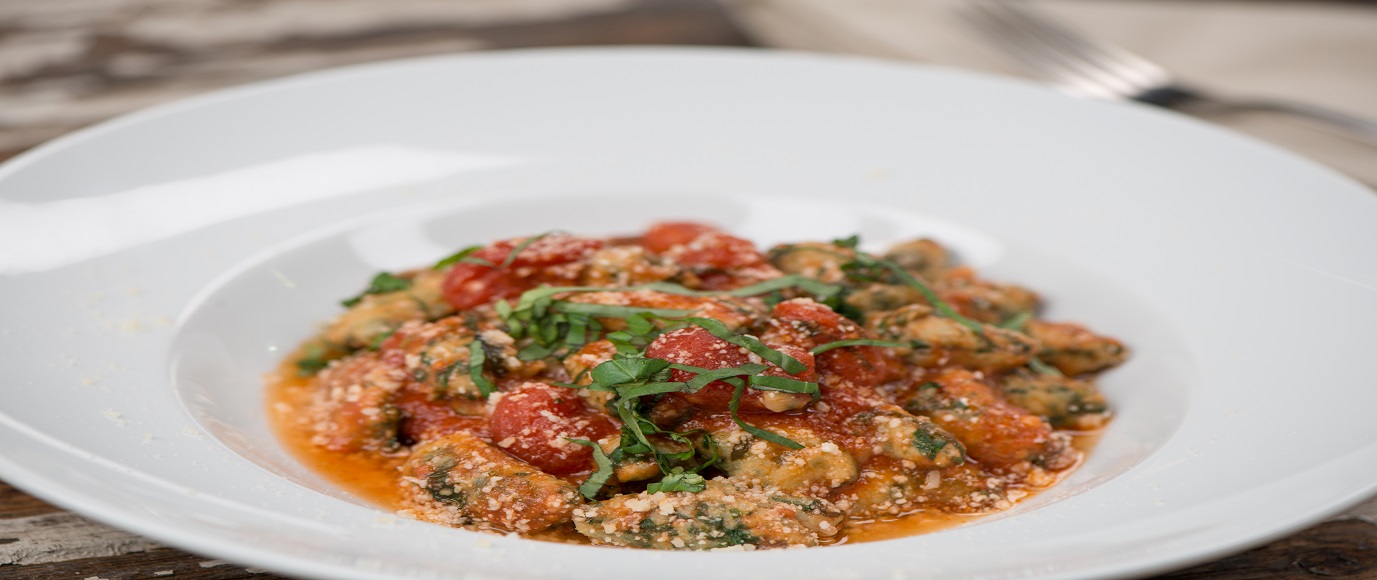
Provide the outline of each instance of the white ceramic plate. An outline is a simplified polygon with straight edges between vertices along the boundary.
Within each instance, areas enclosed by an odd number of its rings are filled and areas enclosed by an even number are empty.
[[[1377,347],[1377,196],[1354,183],[1290,155],[1187,119],[1134,106],[1075,101],[1026,84],[952,71],[857,59],[727,50],[600,49],[521,52],[408,61],[315,74],[228,91],[126,117],[49,144],[0,168],[0,377],[0,477],[52,502],[186,549],[292,574],[319,577],[576,577],[745,578],[1101,576],[1148,573],[1223,555],[1297,529],[1359,501],[1377,485],[1377,432],[1370,360]],[[810,550],[745,553],[659,553],[550,544],[464,532],[395,518],[331,487],[285,455],[264,426],[260,376],[374,272],[426,263],[470,243],[556,228],[589,233],[630,232],[664,216],[709,219],[764,243],[862,233],[873,246],[917,235],[937,235],[992,278],[1026,283],[1047,295],[1052,318],[1079,320],[1130,343],[1136,356],[1102,381],[1119,414],[1094,456],[1069,481],[1006,514],[948,531],[900,540]]]

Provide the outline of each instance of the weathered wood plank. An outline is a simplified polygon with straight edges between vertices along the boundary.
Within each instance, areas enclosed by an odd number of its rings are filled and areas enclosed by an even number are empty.
[[[0,578],[13,578],[27,580],[77,580],[95,577],[107,580],[144,580],[164,578],[171,580],[286,580],[281,576],[275,575],[256,568],[247,567],[167,548],[160,548],[141,553],[101,558],[96,558],[10,568],[0,566]]]
[[[1361,519],[1326,522],[1290,537],[1228,558],[1162,576],[1162,580],[1221,579],[1267,579],[1294,580],[1334,577],[1361,579],[1377,579],[1377,527]]]
[[[0,480],[0,518],[12,518],[34,516],[63,511],[58,508],[31,496],[5,483]],[[0,543],[5,542],[1,538]]]
[[[228,86],[318,69],[390,59],[487,49],[549,46],[639,44],[742,45],[748,42],[712,0],[516,0],[457,2],[446,0],[178,0],[122,0],[102,3],[83,0],[44,0],[40,2],[0,2],[0,161],[61,134],[129,111]]]
[[[47,514],[0,520],[0,566],[14,565],[21,566],[127,554],[161,547],[158,543],[124,531],[97,524],[70,512],[56,512]]]

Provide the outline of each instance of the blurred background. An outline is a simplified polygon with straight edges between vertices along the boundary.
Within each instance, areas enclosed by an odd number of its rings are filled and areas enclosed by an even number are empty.
[[[653,44],[752,46],[833,52],[895,58],[1004,74],[1027,75],[1013,58],[958,14],[960,0],[455,0],[0,0],[0,160],[69,131],[136,109],[232,85],[324,68],[390,59],[483,50],[574,45]],[[1046,0],[1035,5],[1096,39],[1117,43],[1208,89],[1234,95],[1287,97],[1377,119],[1377,2],[1300,0]],[[1336,168],[1370,185],[1377,184],[1377,147],[1314,129],[1276,112],[1212,114],[1209,120],[1272,142]]]
[[[957,9],[967,0],[267,0],[0,0],[0,161],[54,138],[127,112],[242,83],[346,65],[409,57],[531,47],[655,44],[739,46],[832,52],[900,59],[1001,74],[1031,76],[995,40],[981,34]],[[1377,120],[1377,2],[1352,0],[1045,0],[1036,6],[1093,38],[1118,44],[1153,61],[1201,87],[1232,95],[1285,97]],[[0,482],[0,578],[268,578],[262,571],[181,552],[61,511]],[[1377,504],[1370,503],[1347,514],[1256,550],[1172,574],[1176,578],[1309,578],[1319,576],[1377,577]],[[1215,113],[1201,117],[1226,129],[1249,133],[1377,187],[1377,146],[1315,128],[1281,113]]]
[[[5,158],[63,133],[133,110],[237,84],[339,66],[392,59],[483,50],[555,46],[627,44],[745,45],[751,44],[720,7],[709,0],[0,0],[0,157]]]

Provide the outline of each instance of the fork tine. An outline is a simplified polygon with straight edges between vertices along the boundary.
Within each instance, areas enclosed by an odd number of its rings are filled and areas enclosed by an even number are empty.
[[[1062,43],[1051,43],[1042,35],[1012,14],[1003,3],[973,0],[963,5],[960,15],[1030,69],[1037,72],[1062,89],[1086,96],[1102,98],[1126,98],[1135,93],[1136,87],[1114,75],[1110,75],[1086,62],[1078,53],[1069,52]]]
[[[1083,36],[1042,13],[1028,0],[967,0],[956,9],[958,14],[1010,54],[1066,90],[1091,96],[1126,99],[1168,108],[1181,109],[1190,104],[1208,104],[1219,110],[1247,110],[1281,112],[1318,122],[1363,141],[1377,142],[1377,124],[1342,112],[1291,101],[1271,99],[1231,99],[1217,97],[1177,83],[1165,69],[1128,51]]]
[[[1088,60],[1099,63],[1105,68],[1114,67],[1115,71],[1122,75],[1131,76],[1142,85],[1153,86],[1168,84],[1171,80],[1170,75],[1160,66],[1122,48],[1093,40],[1071,29],[1028,2],[1021,0],[996,0],[1011,16],[1016,17],[1030,28],[1044,31],[1050,36],[1065,44],[1069,50],[1074,50],[1086,55]]]

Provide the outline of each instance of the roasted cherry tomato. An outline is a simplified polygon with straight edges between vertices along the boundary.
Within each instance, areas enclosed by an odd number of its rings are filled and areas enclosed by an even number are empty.
[[[698,327],[689,327],[670,332],[660,336],[647,347],[646,357],[664,359],[674,363],[714,370],[739,366],[749,363],[769,364],[770,368],[762,374],[813,382],[817,380],[813,357],[807,350],[787,345],[766,344],[799,360],[808,368],[795,375],[790,375],[780,368],[763,361],[757,356],[742,347],[729,343]],[[802,408],[812,400],[811,395],[782,392],[775,392],[746,388],[742,396],[739,409],[743,412],[787,411]],[[713,381],[694,393],[670,393],[667,397],[683,399],[698,408],[715,411],[727,411],[735,388],[725,381]],[[671,381],[686,382],[694,378],[696,373],[677,369],[672,371]]]
[[[572,439],[595,441],[616,433],[617,429],[605,415],[592,412],[583,406],[581,399],[574,391],[541,383],[528,382],[505,394],[495,404],[490,420],[492,440],[498,447],[548,473],[556,475],[566,475],[592,469],[594,465],[590,447],[568,441]]]
[[[564,234],[550,234],[535,240],[522,248],[523,239],[503,240],[481,249],[470,255],[471,260],[455,264],[443,282],[442,289],[445,300],[457,309],[465,310],[501,299],[515,297],[542,284],[569,285],[577,281],[578,269],[569,267],[604,245],[602,241],[571,236]]]
[[[652,252],[662,253],[673,247],[687,244],[704,233],[716,231],[714,227],[692,222],[663,222],[652,225],[641,240],[641,245]]]
[[[779,303],[773,310],[764,338],[806,349],[811,349],[831,342],[872,337],[866,330],[827,307],[809,299],[795,299]],[[853,346],[832,349],[817,355],[817,366],[819,374],[827,385],[838,385],[845,382],[858,386],[873,386],[901,375],[904,369],[891,357],[887,357],[879,347]]]
[[[766,263],[766,257],[757,250],[754,242],[720,232],[710,231],[699,236],[689,243],[666,252],[680,263],[691,267],[710,268],[725,270],[759,265]]]
[[[641,244],[651,251],[666,254],[685,266],[701,268],[724,269],[747,267],[765,263],[766,259],[751,241],[730,235],[709,226],[688,222],[669,222],[653,225],[643,239]]]
[[[745,286],[782,275],[749,240],[733,236],[709,226],[688,222],[669,222],[654,225],[642,239],[642,246],[672,259],[692,272],[697,281],[692,287],[707,290],[726,290]]]

